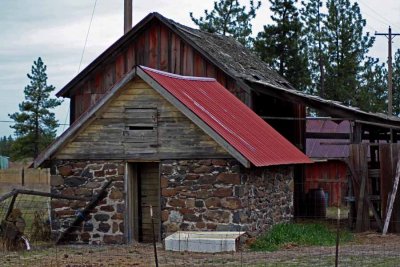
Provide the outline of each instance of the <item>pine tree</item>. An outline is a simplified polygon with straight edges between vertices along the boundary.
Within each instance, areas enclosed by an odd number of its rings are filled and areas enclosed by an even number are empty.
[[[326,47],[324,31],[323,26],[323,22],[327,15],[322,12],[323,0],[309,0],[307,1],[302,1],[302,8],[300,11],[303,24],[303,34],[307,45],[304,47],[307,51],[309,67],[311,79],[310,85],[308,93],[325,97],[324,87],[325,81],[325,72],[326,56],[324,52]]]
[[[387,107],[387,69],[385,68],[385,64],[379,64],[379,60],[374,58],[368,57],[364,64],[362,72],[359,78],[359,86],[356,92],[356,98],[357,103],[359,103],[358,107],[366,111],[375,112],[386,113]]]
[[[395,54],[393,64],[393,73],[392,77],[393,91],[393,111],[394,115],[400,116],[400,49],[395,52]]]
[[[45,148],[55,137],[58,124],[54,114],[50,110],[60,105],[62,101],[50,98],[50,93],[56,88],[51,85],[47,85],[47,81],[46,66],[40,57],[34,62],[31,71],[27,76],[30,80],[30,84],[25,87],[24,92],[26,100],[19,104],[19,111],[8,116],[16,122],[10,127],[14,129],[16,139],[12,147],[13,153],[12,158],[19,159],[37,156],[41,150]]]
[[[253,0],[250,1],[250,7],[248,11],[246,6],[241,6],[237,0],[220,0],[214,2],[214,9],[210,11],[206,10],[204,12],[204,17],[196,18],[194,17],[192,12],[190,12],[190,16],[193,22],[202,30],[212,33],[216,33],[228,36],[232,36],[245,46],[250,47],[252,43],[252,37],[251,39],[252,29],[251,20],[256,17],[256,11],[261,7],[261,1],[259,1],[255,4]]]
[[[269,0],[271,4],[270,10],[274,13],[271,17],[275,24],[265,26],[263,31],[258,34],[254,44],[255,50],[264,61],[274,68],[292,84],[296,88],[305,92],[310,83],[310,75],[308,68],[307,52],[305,48],[306,44],[303,37],[302,24],[299,17],[299,13],[296,6],[297,0]]]
[[[0,137],[0,156],[5,156],[10,157],[11,155],[11,148],[14,140],[13,139],[11,135],[7,137],[6,136]]]
[[[357,101],[356,90],[359,84],[358,74],[363,72],[363,63],[370,47],[374,44],[374,38],[370,37],[369,33],[365,34],[363,32],[366,22],[362,17],[358,3],[351,4],[349,0],[328,0],[326,5],[328,10],[327,18],[324,24],[326,33],[327,51],[327,61],[330,63],[326,65],[326,78],[324,94],[326,98],[340,101],[348,105],[358,106],[363,104]]]

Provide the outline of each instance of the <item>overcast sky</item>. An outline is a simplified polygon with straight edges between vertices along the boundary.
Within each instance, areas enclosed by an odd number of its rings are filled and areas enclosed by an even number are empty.
[[[65,1],[43,0],[0,0],[0,136],[12,134],[9,121],[8,114],[18,111],[18,105],[23,99],[23,89],[29,82],[26,74],[30,72],[32,62],[41,56],[47,66],[48,83],[54,85],[58,91],[77,74],[84,44],[95,0],[71,0]],[[123,34],[123,0],[98,0],[82,63],[81,70],[86,66]],[[149,13],[156,11],[169,18],[186,25],[195,27],[188,15],[192,10],[197,17],[203,14],[203,9],[212,9],[214,0],[182,0],[178,1],[170,0],[133,0],[133,24],[135,24]],[[358,0],[362,13],[368,24],[366,30],[372,32],[386,32],[389,25],[393,27],[393,32],[400,32],[400,0]],[[269,1],[262,0],[262,8],[257,12],[258,16],[253,22],[253,32],[256,33],[262,30],[262,26],[270,22]],[[387,53],[387,39],[379,36],[376,41],[370,55],[386,61]],[[61,107],[56,110],[56,116],[61,124],[68,123],[68,98]],[[394,39],[393,50],[400,49],[400,36]],[[241,0],[241,4],[248,4],[249,0]],[[59,133],[64,129],[61,125]]]

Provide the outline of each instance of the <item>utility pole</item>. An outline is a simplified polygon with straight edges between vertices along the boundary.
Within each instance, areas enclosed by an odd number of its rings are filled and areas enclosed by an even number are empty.
[[[126,34],[132,27],[132,0],[124,0],[124,34]]]
[[[392,66],[392,41],[394,37],[400,35],[400,33],[392,33],[391,27],[389,25],[388,33],[381,33],[375,32],[376,37],[377,36],[382,35],[387,37],[388,39],[388,115],[389,117],[393,116],[393,103],[392,105],[393,99],[392,78],[392,71],[393,73]]]
[[[376,37],[377,36],[382,35],[387,37],[388,39],[388,115],[389,119],[393,114],[393,98],[392,79],[392,71],[393,73],[392,66],[392,41],[395,36],[400,35],[400,33],[392,33],[391,27],[389,25],[388,33],[379,33],[375,32]],[[393,143],[393,130],[391,127],[390,132],[390,143]]]

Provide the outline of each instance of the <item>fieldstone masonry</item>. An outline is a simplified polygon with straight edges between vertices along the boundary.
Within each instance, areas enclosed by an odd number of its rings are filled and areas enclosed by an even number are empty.
[[[273,224],[290,221],[293,216],[293,168],[289,166],[269,167],[247,169],[241,166],[236,160],[195,160],[161,161],[161,214],[163,237],[179,230],[247,231],[250,236],[256,235],[268,230]]]
[[[273,224],[290,221],[293,216],[293,168],[289,166],[268,167],[245,169],[236,160],[209,159],[205,160],[164,160],[160,164],[162,238],[178,230],[229,231],[246,231],[251,237],[269,229]],[[54,166],[51,179],[53,192],[71,196],[81,196],[91,197],[98,193],[103,185],[110,179],[114,180],[107,196],[79,229],[72,233],[70,240],[77,242],[94,244],[103,243],[113,244],[124,242],[124,216],[125,210],[124,197],[124,177],[125,163],[121,161],[57,161]],[[53,229],[63,231],[67,228],[75,217],[77,211],[84,208],[86,203],[79,201],[52,200],[53,218]]]
[[[108,195],[105,199],[101,201],[92,214],[84,223],[81,227],[72,233],[69,237],[70,241],[95,244],[102,243],[115,244],[124,242],[124,214],[125,210],[124,199],[124,177],[125,163],[117,161],[58,161],[52,170],[53,174],[51,178],[52,184],[52,192],[70,196],[91,197],[98,193],[103,185],[110,179],[114,181],[108,191]],[[86,202],[60,200],[52,199],[53,222],[53,230],[64,231],[74,219],[78,210],[82,210],[85,206]]]

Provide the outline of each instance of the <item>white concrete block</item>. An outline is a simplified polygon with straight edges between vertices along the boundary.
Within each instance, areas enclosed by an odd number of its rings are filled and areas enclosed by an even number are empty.
[[[183,231],[179,231],[165,238],[165,249],[173,251],[185,251],[196,252],[211,253],[233,251],[237,251],[238,238],[245,232],[205,232]]]

